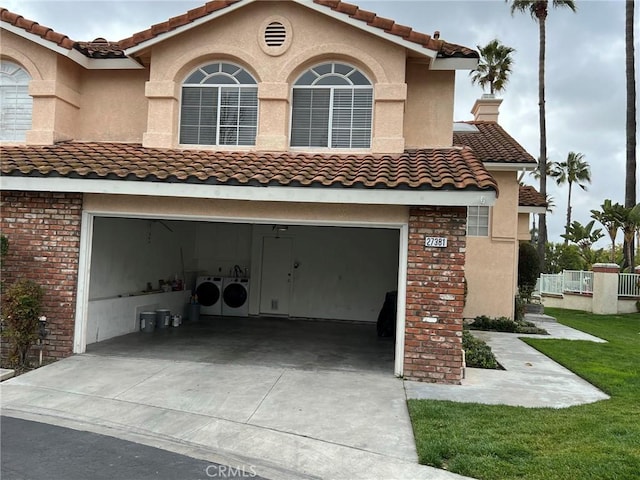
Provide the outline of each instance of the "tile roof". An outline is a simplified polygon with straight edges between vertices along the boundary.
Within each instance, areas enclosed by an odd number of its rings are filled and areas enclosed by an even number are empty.
[[[537,163],[535,159],[512,137],[496,122],[476,121],[462,122],[463,123],[475,126],[478,130],[477,132],[466,132],[454,131],[453,136],[453,141],[454,145],[470,147],[481,161],[488,163],[496,163],[533,164]]]
[[[498,190],[496,182],[470,149],[449,148],[443,149],[411,150],[399,155],[345,154],[322,154],[279,152],[231,152],[145,148],[138,144],[65,142],[47,146],[0,146],[1,169],[2,175],[34,176],[167,182],[178,182],[231,185],[268,186],[295,186],[431,190]]]
[[[547,202],[545,198],[532,186],[524,185],[520,185],[519,190],[519,206],[528,207],[547,207]]]
[[[88,57],[93,58],[120,58],[125,56],[124,51],[163,34],[189,24],[214,12],[219,11],[243,0],[212,0],[181,15],[173,17],[166,21],[159,23],[118,42],[107,42],[103,39],[97,39],[92,42],[76,42],[61,34],[10,11],[5,8],[0,7],[0,19],[10,24],[41,37],[67,49],[76,49]],[[472,49],[444,41],[432,36],[414,31],[412,28],[396,23],[392,20],[379,16],[374,13],[361,9],[355,5],[337,0],[313,0],[315,4],[321,5],[341,14],[345,15],[408,41],[437,52],[439,57],[450,57],[479,58],[479,54]]]

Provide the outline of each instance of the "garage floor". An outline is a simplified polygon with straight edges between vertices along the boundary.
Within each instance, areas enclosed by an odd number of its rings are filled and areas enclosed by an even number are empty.
[[[348,322],[273,318],[269,317],[224,317],[202,316],[198,322],[185,322],[180,327],[156,330],[152,333],[136,332],[87,346],[87,353],[102,355],[189,361],[220,364],[255,365],[308,369],[364,370],[394,375],[394,340],[390,338],[379,338],[376,333],[376,325]]]

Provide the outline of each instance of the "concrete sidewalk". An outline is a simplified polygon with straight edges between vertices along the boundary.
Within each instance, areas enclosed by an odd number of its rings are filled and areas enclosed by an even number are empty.
[[[517,334],[473,332],[490,344],[505,371],[469,369],[461,386],[427,384],[400,380],[385,371],[358,369],[317,369],[259,364],[214,363],[161,358],[136,358],[130,349],[128,356],[83,354],[71,357],[3,382],[1,402],[3,414],[107,435],[246,470],[251,466],[262,477],[273,479],[321,478],[326,479],[421,479],[440,480],[465,478],[451,473],[418,464],[413,435],[406,404],[407,397],[532,407],[564,407],[607,399],[605,394],[519,340]],[[592,341],[603,341],[554,322],[539,323],[551,333],[550,337]]]
[[[402,381],[388,374],[360,371],[307,370],[259,366],[216,365],[195,362],[88,355],[77,355],[33,371],[2,383],[2,414],[105,434],[214,462],[239,467],[253,467],[259,476],[274,479],[326,478],[345,479],[460,479],[465,477],[418,464]]]
[[[541,407],[562,408],[604,400],[609,398],[606,394],[522,341],[518,337],[551,338],[599,342],[604,340],[549,320],[551,316],[543,320],[534,322],[538,326],[547,330],[549,335],[532,335],[477,331],[473,331],[473,335],[487,342],[499,362],[506,370],[494,370],[471,368],[466,368],[466,377],[460,386],[426,384],[417,382],[404,382],[408,398],[443,400],[530,407]]]

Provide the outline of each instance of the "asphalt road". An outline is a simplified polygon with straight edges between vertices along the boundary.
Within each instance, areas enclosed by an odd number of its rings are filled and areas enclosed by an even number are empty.
[[[136,480],[198,480],[221,479],[260,479],[251,465],[224,466],[155,448],[103,435],[4,416],[0,416],[0,479],[5,480],[111,480],[117,479]]]

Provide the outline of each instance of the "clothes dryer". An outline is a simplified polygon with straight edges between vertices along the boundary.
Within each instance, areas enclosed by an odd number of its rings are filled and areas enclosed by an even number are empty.
[[[249,310],[249,278],[228,277],[224,279],[223,283],[222,304],[222,316],[239,316],[244,317],[248,316]]]
[[[222,300],[223,278],[221,277],[209,276],[202,276],[197,279],[195,292],[197,296],[197,300],[200,305],[200,314],[205,315],[216,315],[218,316],[222,314]]]

